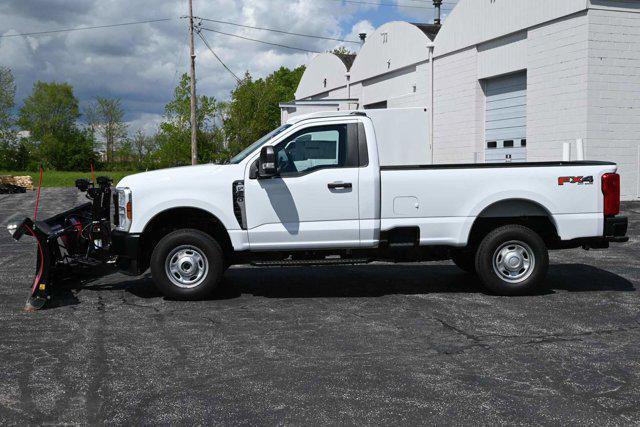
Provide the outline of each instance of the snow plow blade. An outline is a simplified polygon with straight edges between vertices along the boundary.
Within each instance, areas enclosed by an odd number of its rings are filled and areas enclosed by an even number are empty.
[[[35,277],[24,308],[28,313],[45,308],[53,297],[52,289],[63,281],[73,281],[85,275],[98,278],[111,270],[110,240],[111,224],[110,220],[111,180],[105,177],[99,177],[97,187],[87,180],[76,180],[76,187],[81,191],[86,193],[91,202],[81,205],[42,221],[35,221],[29,218],[14,216],[7,222],[7,228],[16,242],[26,235],[33,237],[37,244],[37,257]]]

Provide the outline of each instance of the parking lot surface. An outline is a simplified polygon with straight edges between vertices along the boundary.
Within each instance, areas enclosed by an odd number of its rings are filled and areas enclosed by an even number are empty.
[[[33,277],[36,250],[32,238],[15,244],[6,231],[0,231],[0,424],[51,423],[108,424],[418,424],[640,424],[640,204],[627,204],[624,213],[630,217],[631,242],[605,251],[574,250],[554,253],[548,280],[549,290],[534,296],[513,298],[486,295],[475,279],[449,263],[256,269],[235,266],[226,273],[223,295],[199,303],[169,301],[156,292],[149,277],[133,278],[117,274],[57,292],[54,308],[31,314],[21,312]],[[57,213],[83,200],[74,189],[44,189],[42,202],[43,215]],[[33,213],[34,193],[0,196],[0,224],[15,212]]]

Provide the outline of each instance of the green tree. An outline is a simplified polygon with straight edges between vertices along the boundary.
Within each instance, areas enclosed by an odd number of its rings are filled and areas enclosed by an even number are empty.
[[[350,50],[344,46],[339,46],[331,51],[331,53],[332,53],[339,56],[341,55],[346,56],[356,55],[356,53]]]
[[[180,82],[174,91],[174,97],[165,107],[165,121],[161,123],[159,132],[157,136],[158,148],[156,155],[160,167],[187,165],[191,163],[191,139],[190,104],[190,77],[184,73]],[[215,98],[202,95],[197,98],[197,134],[199,162],[208,162],[214,160],[221,142],[220,131],[216,127],[214,119],[219,106]]]
[[[0,66],[0,168],[5,169],[13,169],[20,155],[24,156],[25,152],[18,142],[15,134],[14,123],[13,109],[15,105],[15,99],[16,87],[13,75],[9,68]]]
[[[66,83],[49,83],[38,81],[34,85],[32,94],[25,100],[24,104],[20,110],[18,123],[23,129],[31,131],[32,137],[39,140],[47,136],[55,135],[61,132],[67,132],[76,129],[76,122],[80,116],[78,99],[74,96],[72,86]]]
[[[38,149],[40,156],[45,162],[47,166],[57,170],[82,171],[88,170],[91,161],[96,161],[94,149],[94,140],[88,131],[79,129],[75,127],[62,132],[44,135],[39,142]]]
[[[230,101],[227,106],[224,121],[224,130],[230,154],[235,154],[262,136],[280,125],[281,119],[279,103],[285,101],[294,99],[295,91],[304,72],[305,67],[299,67],[293,70],[282,67],[265,78],[253,80],[248,72],[243,79],[232,92]]]
[[[156,150],[156,142],[155,138],[145,135],[142,130],[138,130],[131,139],[132,149],[132,153],[135,169],[149,169],[153,167],[154,163],[154,158]]]
[[[121,99],[112,99],[101,97],[96,97],[96,101],[88,106],[85,110],[85,115],[90,131],[94,136],[98,133],[105,145],[106,159],[107,164],[111,167],[114,160],[114,154],[119,148],[120,144],[126,143],[127,133],[127,126],[124,120],[124,111],[121,105]]]
[[[118,169],[129,170],[131,169],[135,162],[134,153],[133,143],[131,139],[127,138],[122,140],[115,152],[115,157],[114,159]]]
[[[14,77],[10,69],[6,67],[0,66],[0,139],[3,140],[8,139],[13,132],[14,119],[13,114],[13,109],[15,105],[15,101],[16,87]]]
[[[32,94],[26,99],[19,113],[18,123],[23,129],[31,131],[31,137],[29,141],[22,141],[32,148],[33,156],[31,167],[39,161],[44,161],[49,166],[59,170],[86,170],[90,162],[95,159],[94,146],[94,139],[90,132],[78,129],[77,121],[80,116],[78,99],[74,96],[72,86],[66,83],[47,83],[38,81],[34,85]]]

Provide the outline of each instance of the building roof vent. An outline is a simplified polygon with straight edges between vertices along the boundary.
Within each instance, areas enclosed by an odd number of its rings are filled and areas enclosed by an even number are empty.
[[[441,8],[443,1],[444,0],[433,0],[433,3],[435,10],[434,24],[438,26],[442,25],[441,24]]]

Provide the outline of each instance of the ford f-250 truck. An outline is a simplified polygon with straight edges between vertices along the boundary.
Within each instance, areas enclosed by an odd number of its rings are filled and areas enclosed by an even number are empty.
[[[461,269],[476,274],[489,290],[502,295],[526,294],[543,284],[549,263],[548,250],[570,248],[607,248],[610,242],[626,242],[627,219],[619,216],[620,198],[616,164],[603,162],[577,162],[443,165],[399,164],[384,167],[380,164],[376,125],[366,112],[320,113],[296,118],[246,149],[224,165],[206,165],[155,171],[126,177],[117,185],[118,211],[117,230],[112,233],[113,247],[121,267],[136,275],[150,267],[155,284],[165,295],[183,299],[203,298],[217,287],[227,266],[249,262],[262,266],[346,263],[365,263],[376,260],[406,262],[451,258]],[[396,141],[398,150],[403,150],[403,141]]]
[[[548,250],[574,248],[607,248],[611,242],[626,242],[627,219],[620,216],[620,183],[615,163],[590,161],[570,162],[490,164],[426,164],[429,150],[420,150],[414,132],[401,123],[397,112],[360,112],[317,113],[296,118],[262,138],[223,165],[210,164],[154,171],[128,176],[117,184],[113,232],[93,238],[102,247],[108,244],[121,269],[136,276],[150,268],[154,282],[163,294],[177,299],[197,299],[205,297],[217,288],[226,269],[233,264],[250,263],[260,266],[287,266],[325,264],[357,264],[375,261],[410,262],[451,259],[462,269],[477,276],[490,291],[502,295],[528,294],[544,284],[549,262]]]

